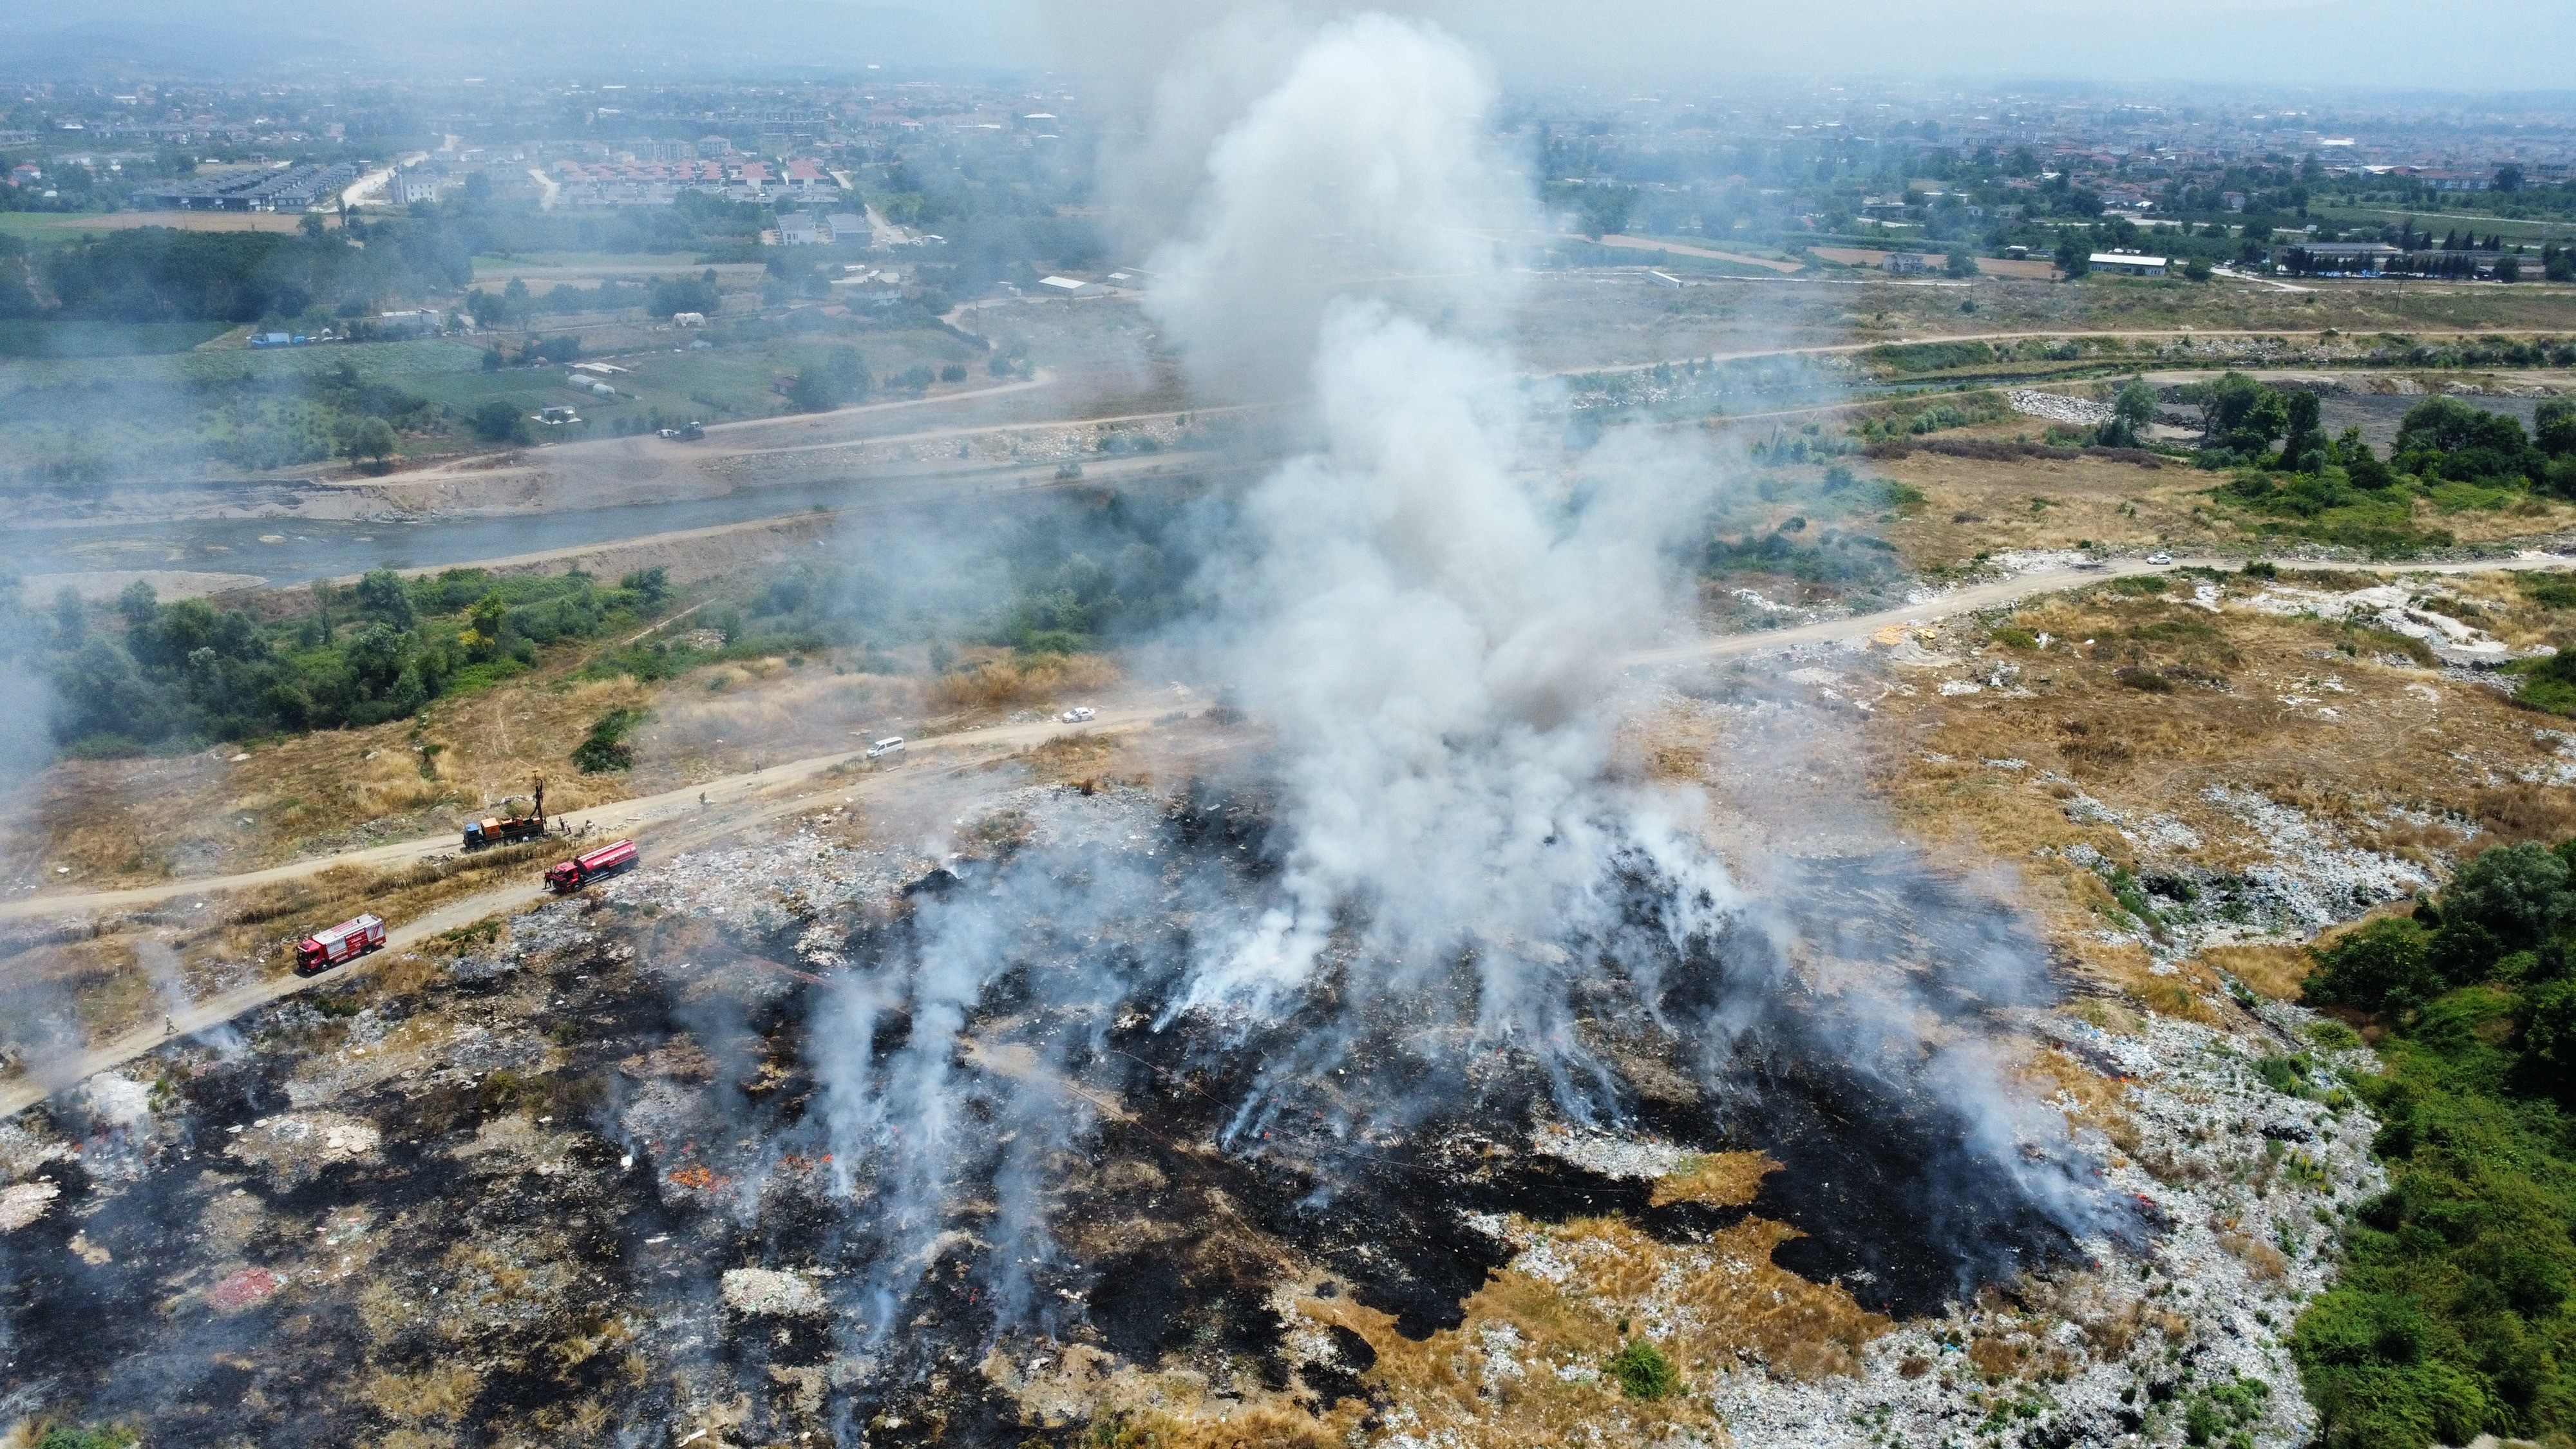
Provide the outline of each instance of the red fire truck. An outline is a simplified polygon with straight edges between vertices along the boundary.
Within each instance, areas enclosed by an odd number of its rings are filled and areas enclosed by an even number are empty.
[[[617,841],[548,868],[545,878],[547,885],[558,894],[571,894],[598,879],[633,866],[638,860],[637,847],[631,839]]]
[[[383,947],[386,942],[386,928],[382,919],[367,913],[302,939],[296,947],[296,970],[299,975],[308,975],[336,966]]]

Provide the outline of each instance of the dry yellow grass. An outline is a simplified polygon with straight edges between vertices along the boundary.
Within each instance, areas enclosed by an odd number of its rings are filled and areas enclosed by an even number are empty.
[[[1676,1429],[1727,1442],[1693,1389],[1752,1361],[1783,1375],[1808,1379],[1855,1370],[1862,1346],[1891,1327],[1888,1319],[1863,1311],[1840,1289],[1810,1283],[1770,1263],[1771,1251],[1794,1231],[1750,1217],[1700,1243],[1662,1243],[1619,1218],[1593,1218],[1553,1227],[1521,1226],[1545,1239],[1555,1260],[1571,1267],[1556,1281],[1517,1270],[1500,1271],[1463,1304],[1461,1325],[1416,1341],[1395,1333],[1392,1319],[1343,1297],[1295,1299],[1296,1317],[1357,1332],[1378,1356],[1366,1380],[1386,1398],[1381,1413],[1401,1416],[1428,1439],[1502,1449],[1606,1438],[1614,1442],[1651,1442]],[[1627,1337],[1644,1337],[1668,1354],[1681,1373],[1683,1391],[1654,1402],[1627,1397],[1607,1373],[1606,1362]],[[1740,1191],[1768,1167],[1756,1155],[1720,1171]]]
[[[2129,1120],[2123,1101],[2125,1089],[2121,1083],[2054,1048],[2044,1048],[2033,1053],[2024,1066],[2022,1079],[2038,1095],[2066,1104],[2071,1117],[2107,1131]]]
[[[2311,964],[2304,948],[2288,945],[2218,946],[2202,951],[2201,959],[2212,967],[2232,975],[2253,992],[2278,1000],[2296,1000]]]
[[[376,1373],[364,1381],[363,1392],[374,1408],[400,1423],[411,1423],[431,1419],[459,1422],[471,1406],[480,1379],[469,1367],[452,1364],[411,1375]]]
[[[140,881],[250,869],[313,853],[439,831],[503,797],[528,794],[532,774],[545,775],[550,812],[581,809],[635,791],[630,775],[581,776],[569,763],[570,752],[597,719],[612,707],[649,705],[653,692],[627,680],[578,682],[527,680],[429,706],[418,718],[359,729],[320,731],[247,746],[222,745],[174,758],[63,762],[36,778],[19,827],[0,842],[8,868],[60,887],[108,888]]]
[[[930,689],[929,707],[939,713],[967,713],[1010,708],[1105,690],[1117,684],[1119,676],[1113,662],[1100,655],[995,656],[940,676]]]
[[[1753,1201],[1765,1176],[1783,1167],[1762,1151],[1690,1155],[1676,1171],[1655,1181],[1649,1203],[1658,1207],[1683,1200],[1713,1206],[1739,1206]]]
[[[398,922],[519,875],[530,874],[558,853],[551,842],[534,842],[384,873],[344,867],[222,898],[92,923],[67,939],[57,927],[38,922],[0,940],[0,969],[9,972],[14,994],[0,1010],[0,1046],[7,1047],[12,1069],[66,1034],[98,1041],[147,1024],[177,999],[200,1000],[251,980],[278,976],[292,969],[291,943],[305,934],[369,910]],[[399,960],[370,979],[375,990],[405,990],[435,974],[435,967],[404,968]]]
[[[2015,650],[1986,640],[1972,624],[1945,633],[1940,646],[1985,667],[2016,667],[2015,689],[1945,696],[1929,686],[1957,670],[1887,669],[1896,690],[1879,704],[1872,737],[1904,744],[1875,754],[1878,777],[1911,834],[1954,841],[1966,858],[2016,862],[2030,903],[2063,949],[2155,1009],[2195,1013],[2217,990],[2216,964],[2268,994],[2291,994],[2303,970],[2290,952],[2249,950],[2157,975],[2142,949],[2101,941],[2098,927],[2128,919],[2102,874],[2067,858],[2080,845],[2126,871],[2184,862],[2223,874],[2267,861],[2281,843],[2228,802],[2258,798],[2301,811],[2323,839],[2433,865],[2456,857],[2468,843],[2450,821],[2464,814],[2485,841],[2560,837],[2576,824],[2576,793],[2552,784],[2492,782],[2555,771],[2554,746],[2534,730],[2550,723],[2488,689],[2345,649],[2353,637],[2339,626],[2228,608],[2215,614],[2179,603],[2099,592],[2036,603],[2011,622],[2057,641],[2047,650]],[[2124,685],[2141,670],[2171,686],[2158,691]]]
[[[2247,516],[2214,506],[2207,492],[2225,477],[2171,461],[2154,468],[2102,458],[1987,460],[1916,451],[1904,457],[1869,461],[1865,468],[1922,490],[1926,505],[1884,529],[1906,559],[1918,566],[1954,566],[1985,551],[2007,549],[2068,549],[2087,541],[2113,548],[2261,549],[2264,541]],[[2418,526],[2448,530],[2464,544],[2546,534],[2576,525],[2576,507],[2536,497],[2508,510],[2444,512],[2425,499],[2416,503]],[[2038,438],[2045,426],[2034,418],[1940,435],[1951,440]]]

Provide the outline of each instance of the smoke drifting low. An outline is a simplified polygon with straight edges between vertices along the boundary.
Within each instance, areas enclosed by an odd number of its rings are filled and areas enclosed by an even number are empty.
[[[1675,545],[1706,508],[1719,461],[1634,429],[1572,457],[1543,423],[1549,395],[1492,342],[1515,286],[1502,238],[1536,226],[1530,185],[1505,165],[1490,135],[1491,83],[1464,47],[1421,24],[1365,15],[1326,26],[1236,72],[1261,88],[1226,105],[1209,82],[1173,86],[1134,163],[1171,184],[1170,143],[1222,114],[1175,234],[1152,254],[1150,309],[1201,388],[1219,394],[1303,374],[1317,444],[1243,495],[1202,579],[1215,614],[1177,633],[1172,646],[1224,682],[1275,736],[1266,834],[1230,855],[1163,839],[1182,859],[1089,839],[1067,812],[1019,854],[920,906],[909,934],[842,989],[815,1034],[827,1129],[873,1263],[866,1335],[880,1341],[969,1193],[999,1206],[980,1231],[1001,1311],[1036,1315],[1030,1275],[1050,1260],[1045,1164],[1088,1131],[1094,1091],[1117,1092],[1132,1032],[1176,1042],[1231,1094],[1218,1145],[1254,1156],[1292,1121],[1343,1142],[1384,1140],[1497,1092],[1571,1122],[1634,1123],[1641,1099],[1623,1063],[1654,1056],[1693,1080],[1699,1138],[1714,1141],[1761,1115],[1765,1093],[1799,1093],[1822,1114],[1901,1113],[1919,1137],[1879,1177],[1949,1205],[1924,1217],[1964,1278],[1996,1268],[1991,1229],[2083,1235],[2104,1227],[2069,1165],[2037,1147],[2051,1123],[2014,1105],[1971,1033],[1940,1024],[2032,993],[2039,963],[1970,905],[1932,890],[1903,891],[1904,930],[1830,925],[1837,881],[1796,881],[1790,897],[1744,890],[1706,846],[1706,802],[1617,769],[1615,730],[1639,700],[1617,659],[1688,630],[1690,595]],[[1926,952],[1962,960],[1956,1000],[1929,996],[1894,961]]]

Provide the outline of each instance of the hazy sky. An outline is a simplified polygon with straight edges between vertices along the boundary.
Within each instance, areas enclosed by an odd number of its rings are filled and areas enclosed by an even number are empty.
[[[2560,1],[2456,13],[2413,0],[2161,0],[2151,5],[2034,0],[1807,0],[1557,0],[1418,0],[1386,8],[1433,14],[1493,57],[1509,80],[1633,85],[1844,75],[1940,80],[1998,77],[2156,83],[2191,81],[2487,91],[2576,88],[2576,6]],[[327,0],[0,0],[0,70],[16,75],[66,59],[202,65],[240,74],[282,61],[347,61],[417,74],[483,70],[559,74],[588,67],[724,71],[866,62],[1021,68],[1061,63],[1071,52],[1157,48],[1157,33],[1197,25],[1220,7],[1141,0],[1086,5],[1059,0],[954,0],[941,4],[826,0],[642,0],[536,6],[521,0],[428,0],[365,6]]]

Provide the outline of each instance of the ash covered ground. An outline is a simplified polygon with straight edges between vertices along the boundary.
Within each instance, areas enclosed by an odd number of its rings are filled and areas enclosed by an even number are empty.
[[[2248,1041],[2154,1017],[2109,1030],[1955,965],[2017,944],[2009,914],[1893,855],[1809,862],[1785,964],[1779,931],[1698,937],[1664,961],[1596,972],[1575,1003],[1572,1046],[1474,1040],[1448,982],[1352,1013],[1341,977],[1272,1016],[1179,1007],[1180,961],[1276,871],[1266,802],[1235,795],[1033,786],[958,824],[961,855],[887,848],[825,811],[741,847],[679,858],[513,921],[504,934],[243,1020],[239,1042],[178,1047],[0,1129],[8,1410],[129,1423],[154,1443],[263,1444],[1527,1443],[2179,1442],[2194,1403],[2255,1443],[2297,1443],[2309,1425],[2280,1338],[2331,1268],[2315,1211],[2373,1188],[2362,1114],[2266,1086]],[[1847,1048],[1833,1001],[1836,961],[1888,963],[1913,978],[1926,1040],[1991,1041],[2038,1102],[2004,1165],[1968,1150],[1955,1098]],[[1655,1400],[1622,1391],[1609,1362],[1637,1339],[1670,1356],[1679,1386]],[[924,968],[961,937],[993,949],[971,979]],[[2260,1032],[2294,1033],[2294,1010],[2268,1007]],[[1731,982],[1801,983],[1750,1001]],[[1632,916],[1661,908],[1643,877]]]

